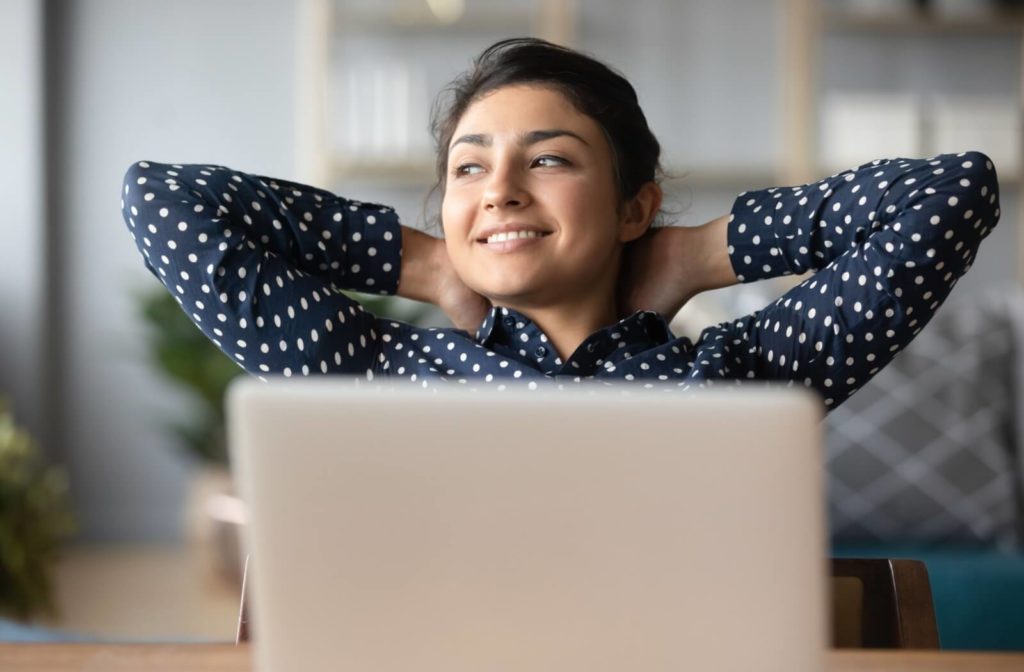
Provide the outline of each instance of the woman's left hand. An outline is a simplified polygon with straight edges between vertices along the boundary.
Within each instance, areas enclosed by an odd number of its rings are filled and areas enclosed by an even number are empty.
[[[690,232],[685,227],[668,227],[650,228],[643,236],[627,244],[623,250],[622,268],[618,286],[618,310],[620,319],[641,310],[654,310],[670,320],[694,294],[691,283],[687,282],[686,240]]]
[[[728,214],[696,227],[675,226],[651,228],[640,238],[624,246],[622,266],[618,287],[618,310],[620,319],[640,310],[654,310],[670,321],[687,302],[702,291],[728,286],[738,282],[728,257],[727,244]]]

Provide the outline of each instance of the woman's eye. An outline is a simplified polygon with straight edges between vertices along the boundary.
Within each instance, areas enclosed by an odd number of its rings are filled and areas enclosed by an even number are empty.
[[[534,165],[541,167],[552,167],[568,165],[568,161],[560,157],[549,155],[543,155],[534,160]]]
[[[453,172],[456,177],[475,174],[483,170],[479,164],[459,164]]]

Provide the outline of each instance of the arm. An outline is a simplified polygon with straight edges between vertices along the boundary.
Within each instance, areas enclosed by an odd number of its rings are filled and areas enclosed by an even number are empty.
[[[829,408],[834,408],[886,365],[926,324],[973,261],[980,243],[999,221],[998,183],[992,162],[980,152],[940,155],[931,160],[897,159],[876,161],[804,186],[775,188],[742,194],[734,201],[728,227],[728,253],[738,279],[744,282],[811,270],[817,273],[753,315],[707,329],[699,337],[697,348],[721,343],[726,355],[696,376],[795,380],[819,390]]]
[[[122,214],[149,270],[161,281],[195,323],[220,349],[251,374],[327,372],[350,373],[372,372],[376,365],[378,329],[375,318],[339,290],[395,294],[400,276],[401,231],[397,214],[380,205],[347,200],[313,187],[243,173],[217,166],[179,165],[139,162],[129,168],[123,184]]]

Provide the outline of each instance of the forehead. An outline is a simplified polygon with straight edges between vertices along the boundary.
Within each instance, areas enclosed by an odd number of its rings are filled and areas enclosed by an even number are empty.
[[[561,128],[574,131],[589,140],[604,137],[596,121],[580,112],[562,92],[550,87],[521,85],[503,87],[489,93],[470,104],[456,126],[453,140],[464,134],[486,134],[496,136],[511,136],[542,129]]]

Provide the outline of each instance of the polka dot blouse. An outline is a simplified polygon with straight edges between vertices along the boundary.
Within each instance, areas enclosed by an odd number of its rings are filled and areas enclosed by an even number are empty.
[[[728,254],[741,282],[815,270],[814,274],[756,313],[706,328],[695,341],[673,335],[663,315],[642,310],[592,334],[563,362],[543,332],[526,316],[508,307],[494,306],[474,334],[450,328],[424,328],[372,315],[339,290],[395,295],[400,275],[402,245],[399,218],[390,207],[347,199],[314,187],[213,166],[138,162],[129,168],[123,185],[122,214],[145,263],[207,337],[247,372],[266,380],[268,375],[354,374],[363,377],[399,377],[426,387],[445,381],[497,387],[623,381],[678,390],[756,379],[806,385],[818,391],[829,409],[841,403],[890,361],[923,328],[976,257],[979,245],[1000,217],[997,177],[992,162],[980,152],[922,158],[877,160],[806,185],[743,192],[734,200],[728,226]]]

